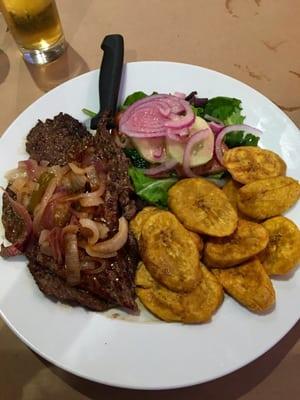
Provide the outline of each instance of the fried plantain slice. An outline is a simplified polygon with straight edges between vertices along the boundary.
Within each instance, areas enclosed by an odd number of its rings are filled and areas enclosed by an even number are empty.
[[[204,262],[206,265],[218,268],[222,268],[231,267],[240,264],[259,253],[266,248],[269,240],[269,236],[267,230],[260,224],[244,220],[239,220],[236,231],[230,236],[223,238],[211,238],[207,240],[204,250]]]
[[[201,270],[199,266],[199,254],[196,245],[190,235],[190,234],[172,213],[165,211],[161,211],[149,217],[146,221],[143,227],[140,239],[140,243],[142,259],[153,277],[160,283],[175,291],[184,292],[190,291],[196,287],[201,278]]]
[[[269,234],[269,243],[265,250],[259,256],[263,266],[269,275],[279,275],[286,274],[294,268],[300,260],[300,232],[296,224],[287,218],[282,216],[278,216],[265,221],[262,225],[265,227]]]
[[[289,177],[277,177],[273,178],[263,179],[247,184],[238,190],[238,207],[241,212],[249,217],[259,220],[263,220],[281,214],[295,204],[299,198],[300,194],[300,187],[299,182]]]
[[[229,295],[246,307],[250,310],[256,312],[263,312],[268,310],[275,304],[275,292],[271,281],[265,270],[258,259],[252,259],[239,266],[225,269],[212,269],[213,273]]]
[[[157,212],[162,211],[158,208],[149,206],[144,208],[139,212],[136,215],[130,222],[130,226],[129,224],[130,229],[133,233],[137,241],[138,242],[139,242],[142,229],[143,226],[145,222],[149,217]]]
[[[225,152],[223,161],[226,168],[234,179],[239,182],[245,184],[258,180],[285,175],[286,171],[286,165],[279,155],[269,150],[266,150],[259,147],[245,146],[241,147],[235,147]]]
[[[176,183],[169,191],[169,207],[186,228],[192,231],[218,237],[228,236],[233,233],[237,225],[238,216],[236,212],[223,191],[214,184],[202,178],[191,178],[184,179]]]
[[[202,239],[197,233],[190,231],[188,231],[197,248],[198,252],[201,254],[203,250],[204,244]]]
[[[133,233],[138,243],[139,243],[140,238],[143,226],[147,219],[152,215],[163,210],[160,209],[155,207],[146,207],[138,213],[137,214],[130,222],[130,229]],[[197,248],[199,253],[201,253],[203,249],[203,241],[201,237],[197,234],[193,232],[189,231],[189,233]]]
[[[161,319],[168,322],[175,321],[182,321],[183,307],[181,300],[180,294],[171,291],[154,280],[151,275],[142,262],[140,262],[135,277],[136,293],[141,302],[155,315]]]
[[[223,303],[224,294],[222,286],[211,272],[201,263],[201,267],[203,278],[200,282],[198,286],[191,292],[187,294],[182,294],[182,301],[184,312],[183,316],[182,321],[188,323],[195,323],[206,322],[210,320],[213,314],[219,307]]]
[[[233,179],[229,179],[225,184],[222,189],[224,193],[225,193],[234,209],[237,211],[238,211],[238,207],[237,203],[238,199],[238,191],[242,185],[238,182],[234,181]]]
[[[136,291],[137,295],[146,308],[147,308],[154,314],[161,319],[167,321],[179,321],[187,323],[199,323],[208,321],[223,301],[223,289],[216,279],[206,268],[202,263],[201,267],[203,278],[197,287],[192,291],[188,293],[178,293],[170,290],[153,279],[150,273],[142,262],[140,263],[135,277]]]

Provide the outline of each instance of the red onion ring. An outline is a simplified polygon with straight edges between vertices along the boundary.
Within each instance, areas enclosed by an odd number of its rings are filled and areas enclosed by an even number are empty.
[[[215,135],[217,135],[221,132],[224,127],[224,125],[223,124],[219,124],[214,122],[211,122],[210,121],[209,126]]]
[[[194,123],[195,119],[195,114],[191,108],[189,104],[189,103],[184,100],[182,102],[185,108],[185,110],[186,114],[182,117],[181,118],[177,116],[176,119],[170,120],[165,123],[165,127],[170,128],[181,129],[189,127]]]
[[[240,124],[238,125],[231,125],[224,128],[218,135],[216,139],[215,146],[215,152],[218,160],[221,165],[225,165],[223,163],[223,152],[224,154],[223,142],[224,138],[227,133],[238,131],[245,131],[252,134],[260,136],[263,132],[258,129],[245,124]]]
[[[187,128],[193,124],[195,119],[195,115],[189,103],[183,99],[175,96],[164,94],[147,97],[136,102],[123,112],[120,118],[119,124],[120,132],[130,137],[145,138],[158,137],[162,137],[166,136],[167,130],[172,130],[172,133],[183,134],[187,134]]]
[[[204,119],[211,122],[215,122],[216,123],[224,126],[221,120],[212,116],[211,116],[207,114],[205,114],[204,117]]]
[[[183,168],[184,172],[187,177],[196,177],[197,175],[191,170],[190,165],[191,156],[193,148],[196,144],[207,138],[207,136],[211,133],[209,129],[204,129],[199,131],[199,132],[192,135],[187,143],[184,151],[183,162]]]
[[[178,163],[177,161],[172,159],[173,160],[168,160],[158,166],[142,170],[145,175],[151,176],[154,176],[163,172],[166,172],[172,170]]]
[[[174,96],[175,96],[181,99],[185,99],[186,98],[186,94],[181,92],[174,92]]]

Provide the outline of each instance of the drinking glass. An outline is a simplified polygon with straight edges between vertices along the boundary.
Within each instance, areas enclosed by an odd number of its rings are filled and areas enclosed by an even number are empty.
[[[33,64],[44,64],[53,61],[64,52],[65,45],[63,32],[56,4],[54,0],[0,0],[0,7],[9,29],[26,61]]]

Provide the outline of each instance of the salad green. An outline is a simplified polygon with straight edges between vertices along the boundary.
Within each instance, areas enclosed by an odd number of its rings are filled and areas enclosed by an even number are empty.
[[[148,96],[147,94],[142,91],[137,91],[128,96],[127,97],[121,107],[121,110],[124,110],[131,105],[137,101],[142,99]]]
[[[136,194],[142,199],[148,202],[161,208],[167,208],[168,204],[168,191],[172,185],[174,185],[178,180],[178,178],[172,177],[161,179],[156,179],[146,176],[141,169],[134,167],[130,167],[128,172],[133,184]]]
[[[149,203],[163,208],[167,208],[168,192],[169,188],[179,179],[174,171],[171,171],[169,177],[164,179],[153,178],[145,175],[143,169],[151,168],[151,163],[144,159],[138,150],[133,147],[123,148],[124,153],[131,161],[132,165],[129,169],[129,175],[132,181],[136,194],[142,199]],[[239,125],[243,124],[245,117],[242,113],[242,103],[240,99],[222,96],[218,96],[210,99],[200,99],[196,97],[197,92],[192,92],[193,95],[190,101],[190,104],[196,116],[208,121],[215,119],[226,126],[231,125]],[[224,137],[225,144],[230,148],[241,146],[258,146],[259,137],[243,131],[228,132]],[[137,101],[149,96],[142,91],[136,91],[128,96],[120,107],[120,111],[124,111]],[[221,179],[228,174],[224,171],[208,176],[213,179]],[[91,118],[97,114],[92,111],[84,108],[82,111]],[[189,96],[185,99],[189,101]],[[152,95],[157,93],[153,91]]]
[[[149,168],[150,164],[147,160],[145,160],[135,148],[124,148],[123,150],[126,156],[130,159],[133,166],[139,168]]]
[[[206,104],[204,110],[205,114],[213,117],[219,120],[225,124],[223,125],[243,124],[245,117],[241,113],[242,111],[241,102],[239,99],[220,96],[210,99]]]

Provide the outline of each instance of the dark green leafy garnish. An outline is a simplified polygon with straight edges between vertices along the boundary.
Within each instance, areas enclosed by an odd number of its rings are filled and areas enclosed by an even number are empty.
[[[203,119],[204,113],[204,108],[200,107],[196,107],[192,105],[191,104],[191,108],[193,109],[195,115],[199,117],[202,117]]]
[[[226,176],[226,172],[228,171],[221,171],[221,172],[213,174],[207,176],[207,178],[214,179],[218,180],[224,178]]]
[[[239,99],[219,96],[211,99],[207,102],[204,108],[205,114],[215,118],[223,122],[225,125],[242,124],[245,118],[241,113],[242,111],[241,102]]]
[[[134,148],[124,148],[123,150],[126,155],[131,161],[133,166],[137,168],[148,168],[150,165],[150,163],[141,156],[138,151]]]
[[[121,107],[121,110],[124,110],[137,101],[142,99],[148,96],[148,95],[141,91],[137,91],[128,96],[127,97]]]
[[[236,131],[238,132],[231,132],[226,134],[224,140],[226,145],[230,148],[242,146],[257,146],[259,141],[259,137],[249,133],[245,134],[245,133],[241,131]]]
[[[151,204],[155,205],[162,208],[167,208],[168,204],[168,191],[172,185],[176,183],[178,179],[174,177],[169,178],[159,179],[151,178],[145,175],[144,175],[143,171],[137,168],[131,167],[128,172],[133,184],[136,194],[142,199],[146,201]]]

